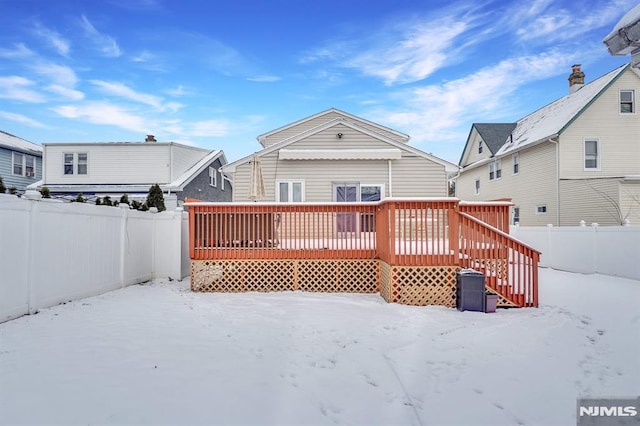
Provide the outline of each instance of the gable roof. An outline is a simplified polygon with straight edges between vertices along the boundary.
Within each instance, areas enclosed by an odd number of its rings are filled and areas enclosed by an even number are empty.
[[[353,120],[362,122],[384,131],[386,131],[396,135],[408,143],[410,136],[395,130],[367,120],[340,110],[336,108],[331,108],[321,112],[299,120],[257,136],[257,139],[263,147],[264,145],[264,139],[274,134],[298,125],[315,119],[331,113],[336,113]]]
[[[473,123],[463,150],[458,164],[461,165],[463,161],[469,145],[474,128],[486,145],[492,155],[495,155],[505,143],[513,130],[516,126],[516,123]]]
[[[585,85],[580,89],[557,100],[532,113],[518,121],[516,126],[512,133],[512,139],[506,142],[495,155],[501,155],[539,143],[558,136],[575,120],[616,80],[629,68],[631,64],[625,64]]]
[[[479,134],[491,152],[493,154],[497,153],[501,147],[505,144],[511,133],[515,128],[517,123],[496,123],[492,124],[488,123],[476,123],[474,124]]]
[[[248,162],[256,155],[260,157],[273,152],[278,151],[293,143],[320,132],[335,126],[340,125],[346,126],[400,149],[412,153],[441,165],[445,167],[446,172],[451,173],[455,173],[459,170],[458,166],[432,155],[403,143],[398,142],[392,139],[351,122],[345,120],[341,118],[336,118],[327,122],[277,143],[270,146],[256,153],[244,157],[234,162],[228,164],[222,167],[223,172],[234,173],[237,166]]]
[[[41,146],[18,137],[4,131],[0,130],[0,146],[13,150],[19,151],[27,153],[34,154],[38,156],[42,156],[42,148]]]
[[[189,183],[214,161],[220,157],[222,165],[226,164],[227,161],[222,150],[214,150],[208,154],[187,170],[180,176],[166,186],[172,189],[182,189]]]

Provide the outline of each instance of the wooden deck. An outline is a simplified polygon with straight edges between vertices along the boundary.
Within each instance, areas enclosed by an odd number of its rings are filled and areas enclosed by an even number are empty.
[[[389,199],[376,203],[329,203],[323,204],[277,203],[216,203],[188,202],[192,289],[200,291],[279,291],[290,290],[368,292],[379,292],[387,301],[410,304],[438,304],[455,307],[455,282],[457,270],[471,268],[484,273],[489,291],[500,295],[499,306],[538,307],[537,276],[539,252],[508,235],[510,202],[464,203],[454,198],[427,199]]]

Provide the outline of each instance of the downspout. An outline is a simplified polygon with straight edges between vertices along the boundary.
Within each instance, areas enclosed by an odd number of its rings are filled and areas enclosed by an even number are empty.
[[[560,172],[559,149],[559,141],[551,139],[553,138],[548,138],[548,141],[555,144],[556,166],[556,226],[560,226],[560,190],[559,177]]]
[[[392,174],[392,160],[388,160],[388,185],[389,197],[393,197],[393,193]]]

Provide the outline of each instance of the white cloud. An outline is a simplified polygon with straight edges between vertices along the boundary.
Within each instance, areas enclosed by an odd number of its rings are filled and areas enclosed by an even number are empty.
[[[186,131],[189,136],[202,137],[216,137],[225,136],[229,134],[229,128],[228,124],[224,121],[220,120],[206,120],[192,123],[188,123],[187,131]]]
[[[89,81],[105,93],[154,107],[159,110],[164,110],[166,107],[162,105],[163,98],[155,95],[140,93],[121,83],[117,82],[109,82],[98,80],[91,80]]]
[[[249,77],[247,79],[248,81],[259,82],[274,82],[279,81],[282,79],[280,77],[268,75],[261,75],[263,76]]]
[[[73,69],[67,66],[50,63],[43,63],[36,64],[32,67],[35,72],[50,79],[55,84],[67,87],[73,87],[78,83],[78,79]]]
[[[69,100],[81,100],[85,97],[84,93],[75,89],[54,84],[55,85],[50,85],[46,87],[46,90],[61,96]]]
[[[460,51],[478,40],[479,34],[470,35],[483,17],[482,13],[469,6],[454,5],[434,16],[400,20],[383,26],[379,29],[362,33],[366,35],[335,40],[320,48],[305,54],[301,62],[306,63],[324,60],[330,62],[337,67],[354,69],[363,74],[381,79],[387,85],[410,83],[425,79],[439,69],[457,62],[463,57]]]
[[[23,77],[17,76],[11,76],[7,77],[0,77],[0,98],[9,99],[30,103],[40,103],[45,102],[45,97],[37,91],[30,89],[34,84],[34,82]]]
[[[46,41],[61,55],[67,57],[70,51],[70,42],[65,39],[57,32],[45,27],[39,23],[35,23],[33,31],[38,36],[42,38]]]
[[[28,49],[24,43],[16,43],[13,49],[8,49],[4,48],[0,49],[0,57],[8,59],[21,59],[33,56],[35,54],[29,49]]]
[[[31,127],[42,128],[46,128],[47,126],[40,122],[36,120],[30,118],[21,114],[14,113],[5,111],[0,111],[0,117],[4,118],[4,119],[20,123]]]
[[[144,118],[131,112],[119,106],[103,102],[86,102],[78,105],[66,105],[52,108],[50,109],[62,117],[70,119],[75,119],[95,124],[105,125],[109,125],[138,132],[147,132],[154,126],[147,126],[146,121]]]
[[[469,76],[440,84],[423,86],[403,91],[396,95],[408,101],[403,107],[392,110],[382,107],[373,112],[374,119],[384,122],[411,135],[413,142],[417,145],[428,142],[463,143],[469,131],[471,123],[478,121],[500,121],[522,109],[529,112],[530,106],[517,103],[513,94],[522,86],[537,80],[543,80],[556,74],[558,69],[563,69],[569,56],[566,52],[556,51],[535,56],[507,59],[494,66],[484,68]]]
[[[85,32],[85,33],[98,48],[103,55],[109,57],[119,57],[122,53],[118,44],[114,38],[108,35],[100,33],[86,17],[87,16],[81,15],[81,25]]]

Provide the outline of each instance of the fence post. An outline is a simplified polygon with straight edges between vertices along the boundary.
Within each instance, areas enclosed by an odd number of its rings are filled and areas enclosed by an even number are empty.
[[[28,217],[27,254],[26,272],[27,292],[27,304],[28,314],[31,315],[37,312],[33,305],[33,277],[37,261],[35,260],[34,251],[35,247],[38,247],[36,239],[37,238],[36,225],[38,221],[37,216],[39,213],[39,202],[34,200],[27,200],[30,204]]]
[[[119,205],[123,212],[121,220],[120,250],[120,260],[119,258],[120,266],[120,272],[119,276],[121,288],[125,287],[126,254],[127,246],[127,237],[128,215],[129,205],[125,203],[122,203]]]

